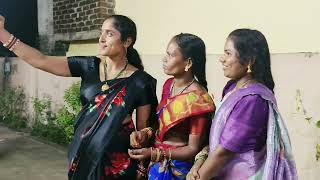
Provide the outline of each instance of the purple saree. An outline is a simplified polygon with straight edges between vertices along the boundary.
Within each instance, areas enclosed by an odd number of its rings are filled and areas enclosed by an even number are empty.
[[[288,132],[278,110],[275,98],[272,92],[262,84],[256,83],[244,88],[239,89],[229,96],[223,99],[219,107],[217,108],[215,116],[212,123],[210,134],[210,153],[212,153],[220,143],[225,148],[238,153],[238,155],[226,165],[219,174],[218,179],[231,180],[254,180],[258,179],[271,180],[275,179],[288,180],[293,180],[298,179],[294,160],[292,154],[290,141]],[[228,133],[237,133],[235,137],[239,136],[249,129],[242,129],[240,122],[238,131],[223,132],[230,127],[230,123],[236,124],[235,121],[230,118],[233,111],[237,105],[243,105],[238,103],[245,97],[247,97],[251,95],[261,97],[267,103],[268,111],[262,111],[267,113],[266,132],[263,131],[263,122],[257,125],[260,129],[256,131],[251,130],[250,134],[256,133],[265,138],[257,138],[255,143],[262,148],[249,148],[238,146],[242,148],[232,148],[233,144],[229,145],[223,141],[224,137],[228,139]],[[248,143],[251,139],[248,139],[247,142],[243,141],[241,143],[247,143],[246,147],[254,143]],[[263,107],[263,102],[262,101],[258,107]],[[263,116],[264,113],[260,113],[260,117]],[[259,118],[257,114],[254,118]],[[267,141],[262,143],[258,141]],[[239,143],[236,139],[235,143]]]

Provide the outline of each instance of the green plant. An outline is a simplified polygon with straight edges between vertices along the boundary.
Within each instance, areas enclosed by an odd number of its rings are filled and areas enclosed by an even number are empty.
[[[73,136],[73,126],[76,115],[81,109],[80,94],[80,82],[75,83],[69,88],[65,91],[64,100],[66,104],[61,108],[59,109],[57,113],[52,113],[51,107],[52,103],[51,99],[47,97],[41,99],[37,98],[33,98],[33,105],[35,112],[35,122],[32,128],[31,135],[39,136],[53,142],[61,144],[69,144]]]
[[[316,127],[319,128],[320,128],[320,120],[316,121],[315,121],[313,117],[308,115],[307,111],[304,106],[303,104],[301,92],[299,89],[297,89],[296,94],[296,111],[300,113],[302,113],[302,116],[303,114],[305,120],[310,124],[314,122]],[[316,160],[318,161],[320,158],[320,144],[317,144],[316,147]]]
[[[77,113],[81,110],[80,91],[80,82],[75,82],[77,83],[72,84],[72,86],[65,91],[64,100],[66,104],[58,111],[57,116],[57,122],[59,126],[63,127],[65,135],[68,142],[70,142],[73,136],[74,129],[73,127],[75,118],[76,118]]]
[[[52,103],[51,98],[47,97],[45,97],[41,99],[37,98],[34,98],[32,99],[33,107],[35,111],[35,119],[36,123],[38,121],[44,124],[47,124],[55,118],[53,112],[52,114],[51,103]]]
[[[26,114],[24,114],[26,108],[26,98],[23,89],[20,87],[16,88],[7,88],[1,93],[0,100],[0,121],[4,123],[11,128],[20,130],[26,128],[27,125],[26,120]]]
[[[54,113],[52,113],[52,109],[51,105],[52,103],[51,98],[47,97],[41,99],[37,98],[33,98],[32,102],[35,112],[35,122],[32,128],[31,134],[35,136],[39,136],[40,137],[59,144],[67,144],[66,136],[62,127],[58,125],[56,121],[56,117]]]

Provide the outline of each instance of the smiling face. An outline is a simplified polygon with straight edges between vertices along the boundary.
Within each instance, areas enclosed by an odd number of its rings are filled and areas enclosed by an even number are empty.
[[[237,50],[235,49],[233,40],[231,39],[233,38],[227,38],[224,49],[224,56],[220,58],[220,61],[223,67],[224,75],[229,78],[234,79],[239,79],[245,76],[247,72],[247,65],[244,65],[240,63],[239,54]]]
[[[184,58],[180,48],[173,38],[167,46],[166,55],[163,59],[163,69],[165,74],[175,76],[180,76],[186,73],[185,68],[187,66],[188,62],[188,60]]]
[[[120,32],[116,29],[115,29],[113,21],[115,21],[111,18],[105,20],[102,26],[101,33],[99,40],[99,54],[105,56],[113,57],[123,53],[124,55],[126,51],[126,45],[125,43],[121,41],[121,36]]]

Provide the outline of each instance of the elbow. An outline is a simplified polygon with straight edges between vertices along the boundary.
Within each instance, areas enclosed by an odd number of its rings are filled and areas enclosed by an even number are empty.
[[[222,161],[227,162],[234,158],[234,157],[237,153],[231,151],[226,149],[221,146],[220,145],[215,153],[217,158],[221,159]]]
[[[39,54],[38,60],[34,61],[34,63],[30,63],[32,67],[33,66],[35,68],[43,70],[44,68],[44,67],[47,57],[46,55],[41,54],[40,56]]]
[[[190,151],[190,156],[194,158],[201,150],[201,148],[197,146],[191,146],[189,147]]]

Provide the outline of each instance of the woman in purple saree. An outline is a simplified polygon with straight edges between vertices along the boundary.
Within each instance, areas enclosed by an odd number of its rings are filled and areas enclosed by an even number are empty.
[[[261,32],[255,30],[245,29],[239,29],[232,32],[227,39],[224,50],[225,54],[220,61],[222,63],[225,76],[231,79],[224,88],[222,100],[216,111],[211,127],[210,133],[209,150],[206,155],[205,148],[197,157],[195,163],[188,175],[188,179],[205,179],[244,180],[251,179],[257,180],[264,179],[268,180],[275,179],[298,179],[294,160],[293,159],[290,141],[288,132],[278,110],[276,101],[273,92],[274,84],[271,72],[270,63],[270,55],[267,41]]]

